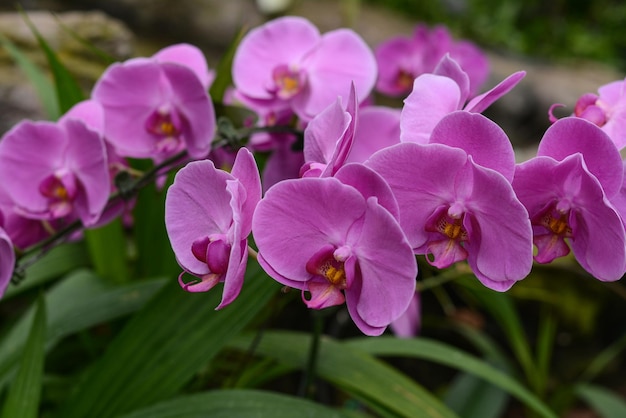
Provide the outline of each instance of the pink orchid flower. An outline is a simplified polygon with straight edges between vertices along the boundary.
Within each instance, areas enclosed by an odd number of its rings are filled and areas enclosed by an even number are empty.
[[[114,147],[118,154],[125,157],[144,158],[151,158],[159,162],[185,149],[193,159],[205,158],[209,153],[216,125],[213,105],[207,93],[207,86],[211,79],[202,56],[197,53],[190,53],[189,48],[177,48],[162,51],[151,58],[137,58],[114,64],[108,68],[96,84],[91,97],[102,106],[104,113],[104,136]],[[189,57],[191,62],[180,63]]]
[[[364,195],[358,190],[334,177],[310,177],[283,181],[270,188],[258,206],[253,219],[253,233],[259,249],[258,261],[269,275],[280,283],[301,290],[303,300],[309,308],[320,309],[345,303],[354,322],[361,331],[368,335],[380,335],[390,323],[406,311],[414,292],[417,264],[405,236],[393,215],[379,203],[376,197]],[[358,170],[359,165],[343,167],[338,174],[351,167]]]
[[[411,93],[404,101],[401,117],[401,142],[407,142],[428,143],[430,135],[435,127],[444,116],[458,110],[474,113],[481,113],[497,100],[517,85],[526,74],[522,71],[514,73],[490,90],[468,101],[470,94],[469,78],[457,63],[448,56],[445,56],[438,65],[433,74],[424,74],[415,79]]]
[[[179,263],[184,270],[179,279],[181,286],[189,292],[203,292],[211,289],[220,282],[224,283],[222,300],[217,309],[221,309],[231,303],[238,295],[242,287],[247,263],[248,251],[247,238],[250,233],[253,212],[261,196],[261,187],[258,170],[252,154],[243,147],[238,153],[231,174],[216,168],[211,160],[193,161],[178,172],[172,185],[167,192],[165,207],[165,219],[167,232],[174,252]],[[182,277],[187,272],[199,278],[189,283],[183,282]]]
[[[386,180],[395,195],[399,208],[399,221],[415,253],[427,255],[428,262],[438,268],[444,268],[466,259],[475,275],[485,286],[498,291],[506,291],[517,281],[526,277],[532,267],[532,231],[526,210],[514,194],[511,182],[515,168],[512,149],[505,134],[497,125],[481,115],[459,111],[445,117],[435,129],[430,144],[403,143],[377,152],[366,163]]]
[[[258,103],[266,102],[274,107],[276,101],[288,103],[290,108],[303,120],[308,121],[332,103],[338,96],[347,97],[351,82],[355,83],[359,102],[368,96],[374,85],[377,73],[376,63],[373,53],[361,38],[354,32],[348,29],[334,30],[321,35],[316,27],[306,19],[299,17],[283,17],[271,21],[250,31],[241,42],[234,57],[232,72],[234,84],[239,93]]]
[[[382,43],[375,49],[375,53],[380,72],[376,87],[378,91],[391,96],[404,96],[410,92],[413,85],[413,80],[420,75],[433,72],[441,59],[447,54],[459,63],[464,72],[468,74],[469,88],[469,95],[474,96],[486,80],[489,73],[489,65],[486,55],[474,44],[465,40],[457,41],[453,40],[448,30],[443,26],[437,26],[431,29],[421,23],[416,28],[412,37],[401,36],[392,38]]]
[[[532,223],[537,254],[533,257],[540,263],[548,263],[557,258],[570,254],[568,243],[581,266],[599,280],[611,281],[620,279],[626,271],[626,235],[622,218],[610,199],[615,198],[622,190],[624,171],[619,152],[608,136],[592,123],[580,118],[571,117],[558,120],[544,134],[536,157],[517,166],[513,183],[517,196],[527,209]]]
[[[99,219],[106,205],[111,187],[104,142],[99,134],[88,128],[86,124],[78,119],[68,118],[57,123],[24,121],[20,123],[7,133],[0,142],[0,176],[5,179],[4,188],[16,211],[21,215],[29,218],[49,221],[62,219],[68,222],[77,218],[81,220],[85,226],[93,226]]]
[[[582,95],[578,100],[575,105],[573,116],[585,119],[593,123],[602,129],[612,140],[619,149],[626,147],[626,95],[624,91],[626,83],[624,80],[618,80],[602,86],[598,89],[598,94],[588,93]],[[550,108],[549,113],[550,121],[554,123],[557,119],[553,113],[554,108],[564,106],[560,104],[555,104]]]
[[[12,243],[9,237],[3,228],[0,227],[0,298],[3,296],[6,289],[9,284],[12,277],[16,259]]]

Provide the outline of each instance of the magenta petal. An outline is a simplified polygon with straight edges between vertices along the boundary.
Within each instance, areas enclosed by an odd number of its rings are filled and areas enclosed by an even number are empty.
[[[174,252],[179,263],[187,270],[196,275],[203,275],[209,272],[207,264],[197,259],[192,252],[192,244],[197,240],[213,234],[224,234],[228,231],[232,218],[232,210],[230,203],[231,196],[226,189],[226,181],[233,178],[228,174],[215,168],[210,159],[191,163],[177,173],[174,183],[168,190],[165,205],[165,219],[167,232]]]
[[[274,97],[272,88],[274,88],[273,71],[278,65],[285,65],[298,67],[304,55],[314,47],[321,39],[318,29],[303,17],[283,17],[267,23],[250,31],[242,40],[234,56],[232,71],[233,81],[237,89],[246,95],[258,99],[270,99]],[[331,103],[328,101],[322,108]]]
[[[410,91],[411,84],[416,75],[423,72],[419,60],[414,57],[416,47],[411,39],[404,37],[395,37],[380,44],[375,50],[375,55],[379,69],[379,77],[375,88],[382,93],[389,95],[396,96],[402,95]]]
[[[108,200],[111,187],[111,183],[105,146],[103,140],[99,134],[89,129],[82,121],[67,119],[62,124],[66,131],[69,140],[66,152],[67,166],[75,174],[79,181],[82,189],[76,199],[75,209],[78,215],[86,226],[91,226],[98,220]]]
[[[308,124],[304,132],[304,156],[305,162],[315,162],[325,164],[329,164],[332,159],[339,142],[345,135],[352,120],[351,115],[346,112],[343,107],[339,98],[336,101],[325,109]]]
[[[486,286],[498,291],[508,290],[516,281],[524,278],[531,272],[533,247],[532,240],[532,230],[527,211],[517,198],[510,183],[498,173],[474,164],[470,158],[472,174],[472,186],[475,191],[466,205],[471,219],[471,234],[466,246],[468,253],[468,262],[478,279]]]
[[[417,264],[413,253],[401,229],[393,217],[372,198],[367,200],[367,209],[362,228],[359,234],[358,245],[354,249],[361,275],[361,285],[356,294],[354,287],[346,290],[346,300],[348,305],[356,304],[356,312],[361,319],[371,327],[385,327],[405,312],[413,296],[415,290],[417,271]]]
[[[344,166],[336,173],[335,177],[343,183],[355,187],[363,196],[366,200],[370,197],[376,197],[379,204],[389,211],[397,220],[399,216],[399,208],[395,197],[391,189],[387,183],[378,173],[362,164],[352,163]]]
[[[204,90],[207,90],[212,82],[215,76],[214,72],[209,70],[206,60],[201,50],[193,45],[183,43],[172,45],[162,49],[152,56],[153,58],[160,62],[168,62],[180,64],[189,68],[194,72],[201,82]]]
[[[0,298],[2,297],[12,277],[15,264],[15,254],[12,242],[4,230],[5,229],[0,228],[0,258],[1,262],[0,269]]]
[[[564,165],[563,169],[571,169],[567,165],[579,167],[573,170],[580,170],[580,189],[576,195],[575,202],[577,209],[570,218],[572,233],[571,246],[574,254],[581,266],[596,278],[603,281],[612,281],[619,280],[626,272],[626,236],[620,216],[606,198],[598,181],[589,172],[585,166],[585,162],[579,153],[563,161]]]
[[[390,146],[400,143],[400,110],[377,106],[369,106],[359,109],[358,125],[355,134],[352,146],[346,162],[355,162],[362,163],[377,151]]]
[[[537,156],[549,156],[559,161],[574,153],[581,153],[589,170],[600,182],[607,196],[611,197],[616,194],[622,185],[623,177],[622,159],[615,145],[611,140],[600,128],[585,120],[573,117],[567,117],[559,120],[548,128],[541,141],[537,152]]]
[[[448,114],[461,108],[461,92],[457,83],[450,78],[431,74],[424,74],[415,79],[412,92],[405,100],[401,115],[400,125],[402,142],[428,143],[432,131],[442,118]]]
[[[435,127],[431,135],[430,142],[443,144],[462,149],[478,164],[500,172],[507,180],[512,181],[515,168],[515,155],[511,144],[505,132],[496,124],[482,115],[461,111],[457,111],[443,118]]]
[[[68,118],[74,118],[82,121],[91,129],[99,133],[104,132],[104,113],[101,105],[94,100],[85,100],[76,104],[59,119],[60,122]]]
[[[93,99],[100,103],[104,110],[106,140],[113,145],[120,155],[141,158],[152,157],[155,152],[155,137],[145,129],[145,124],[154,112],[162,106],[171,104],[171,88],[164,79],[161,65],[155,61],[140,59],[134,59],[122,64],[114,64],[107,69],[96,84],[92,93]]]
[[[470,93],[470,81],[468,75],[461,67],[457,61],[451,58],[449,54],[446,54],[434,69],[433,74],[447,77],[453,79],[459,87],[460,91],[460,103],[462,104],[466,102]]]
[[[448,205],[454,201],[454,192],[458,169],[464,165],[467,160],[467,156],[464,151],[439,144],[424,145],[409,143],[404,143],[377,152],[366,162],[366,166],[370,167],[380,174],[387,182],[393,191],[399,206],[400,216],[400,223],[412,247],[417,248],[423,245],[428,239],[429,235],[424,228],[429,218],[436,209],[443,205]]]
[[[286,180],[271,187],[258,205],[253,218],[253,235],[258,248],[264,259],[277,273],[294,281],[308,281],[312,276],[305,268],[307,263],[319,249],[333,242],[340,244],[357,219],[361,217],[365,210],[365,200],[357,190],[350,186],[345,185],[335,178],[307,178]]]
[[[526,73],[523,70],[510,75],[504,80],[490,90],[476,97],[466,104],[463,110],[475,113],[481,113],[501,97],[508,93],[511,90],[524,78]]]
[[[183,138],[190,157],[199,159],[207,157],[210,150],[216,126],[215,112],[212,102],[206,91],[188,68],[172,64],[164,63],[163,72],[171,84],[172,93],[175,98],[172,102],[176,104],[175,110],[179,112],[184,119],[183,124]]]
[[[67,138],[64,130],[58,125],[51,122],[42,122],[22,121],[5,134],[0,142],[0,176],[3,180],[3,186],[13,202],[34,217],[42,219],[47,217],[48,201],[38,190],[38,185],[58,168],[64,166],[64,153],[67,146]]]
[[[406,311],[399,317],[390,324],[392,330],[395,335],[400,338],[408,338],[415,337],[419,331],[421,323],[420,293],[416,291]]]
[[[377,66],[372,52],[365,42],[353,31],[346,29],[339,29],[327,33],[323,35],[320,42],[312,52],[307,55],[303,64],[308,74],[309,94],[296,96],[293,101],[294,111],[303,119],[310,119],[319,113],[335,100],[337,96],[349,97],[352,82],[357,94],[357,101],[362,102],[370,93],[375,83],[377,74]]]
[[[245,194],[241,203],[241,215],[240,217],[242,236],[247,237],[251,230],[251,223],[254,211],[261,198],[261,183],[257,165],[253,155],[247,148],[242,148],[238,151],[231,173],[232,176],[239,180],[245,191]]]
[[[309,309],[321,309],[342,304],[346,301],[344,295],[340,289],[321,279],[319,280],[312,280],[307,283],[307,289],[310,293],[310,299],[306,300],[303,295],[303,300]]]

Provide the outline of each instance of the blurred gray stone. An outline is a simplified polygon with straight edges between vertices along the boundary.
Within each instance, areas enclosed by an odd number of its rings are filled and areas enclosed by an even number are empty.
[[[118,60],[129,58],[133,53],[132,40],[133,36],[129,29],[121,22],[110,18],[101,12],[71,12],[52,14],[50,12],[28,11],[28,17],[50,46],[83,87],[86,94],[107,65],[87,44]],[[40,119],[45,118],[38,95],[30,81],[5,48],[0,48],[0,133],[4,132],[23,118]],[[33,62],[47,72],[47,61],[32,32],[26,24],[22,15],[18,13],[0,13],[0,35],[6,38]]]

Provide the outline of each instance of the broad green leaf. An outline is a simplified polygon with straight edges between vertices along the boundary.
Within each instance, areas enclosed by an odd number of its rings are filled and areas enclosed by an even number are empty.
[[[173,396],[235,335],[261,312],[270,298],[277,291],[278,285],[263,274],[255,262],[248,270],[246,282],[237,300],[219,312],[214,310],[221,298],[220,287],[209,292],[196,294],[184,292],[174,278],[133,318],[113,341],[67,404],[62,416],[67,418],[88,416],[92,418],[120,415]]]
[[[626,400],[621,396],[610,390],[596,385],[588,384],[580,384],[576,386],[575,391],[579,396],[604,418],[623,418],[626,413]]]
[[[316,371],[317,375],[362,401],[379,415],[387,417],[413,417],[417,416],[430,417],[452,417],[457,416],[431,394],[412,380],[383,362],[360,350],[351,345],[341,343],[328,338],[321,338]],[[273,331],[264,333],[261,340],[255,349],[257,353],[295,367],[306,368],[311,336],[302,333]],[[252,336],[235,338],[230,346],[245,351],[250,345]]]
[[[46,308],[43,296],[40,295],[37,302],[37,307],[28,338],[19,363],[19,370],[9,390],[2,412],[2,418],[11,418],[18,417],[22,418],[37,417],[39,408],[39,402],[41,395],[41,387],[44,364],[44,345],[46,337]]]
[[[90,263],[89,256],[82,242],[74,242],[65,244],[55,247],[34,263],[25,269],[25,277],[17,284],[10,284],[2,300],[4,300],[28,290],[48,282],[81,267],[87,267]]]
[[[516,380],[505,374],[484,361],[460,350],[440,342],[422,338],[412,339],[398,339],[394,337],[383,337],[374,338],[360,338],[347,341],[345,345],[358,349],[373,355],[404,356],[428,360],[460,370],[478,376],[504,390],[544,417],[555,417],[554,413],[539,399]]]
[[[296,417],[319,418],[346,418],[341,412],[305,399],[265,391],[251,390],[217,390],[209,392],[180,397],[125,415],[119,418],[195,418],[200,417],[223,418],[289,418]]]
[[[36,38],[47,59],[49,65],[54,78],[60,112],[64,113],[70,109],[73,105],[83,100],[84,95],[80,87],[67,69],[58,58],[56,54],[47,43],[33,23],[31,22],[26,13],[23,13],[23,18]]]
[[[102,227],[95,229],[89,229],[85,231],[85,236],[87,244],[94,267],[95,272],[102,278],[109,280],[113,283],[125,283],[129,278],[127,251],[127,244],[121,219],[118,217],[113,221]]]
[[[49,119],[56,120],[59,116],[59,108],[54,88],[51,82],[41,69],[36,65],[24,54],[6,37],[0,34],[0,42],[33,85],[40,99],[44,109]]]
[[[446,404],[463,418],[496,418],[501,417],[509,398],[506,392],[499,388],[473,375],[466,373],[462,373],[453,380],[445,395],[444,400]]]
[[[138,282],[116,287],[111,286],[105,281],[89,271],[83,270],[73,273],[47,292],[45,299],[47,308],[47,333],[45,348],[49,351],[61,338],[89,328],[93,326],[128,314],[137,310],[164,285],[164,280],[160,279]],[[30,324],[34,315],[34,309],[30,309],[0,342],[0,388],[4,386],[14,373],[17,360],[24,349]]]

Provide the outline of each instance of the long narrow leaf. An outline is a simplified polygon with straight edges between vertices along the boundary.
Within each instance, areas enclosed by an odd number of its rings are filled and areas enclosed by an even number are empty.
[[[340,412],[305,399],[269,392],[254,390],[218,390],[204,393],[176,398],[124,416],[119,418],[189,418],[200,417],[223,418],[289,418],[296,417],[319,418],[346,418]]]
[[[70,109],[73,105],[83,100],[84,95],[80,87],[67,69],[58,58],[56,54],[47,43],[33,23],[31,22],[26,13],[23,13],[23,18],[36,38],[46,57],[54,78],[60,112],[64,113]]]
[[[509,398],[506,392],[499,388],[473,375],[466,373],[462,373],[454,379],[446,393],[445,398],[445,403],[463,418],[496,418],[501,417],[506,406]]]
[[[119,415],[173,396],[235,335],[262,310],[269,299],[277,290],[276,282],[262,276],[257,264],[251,266],[243,290],[236,301],[223,310],[215,311],[221,297],[218,288],[208,293],[195,294],[183,292],[175,279],[167,286],[139,312],[110,345],[106,352],[68,403],[62,417],[105,417]]]
[[[2,418],[11,418],[18,417],[23,418],[38,417],[39,403],[41,395],[41,387],[44,364],[44,346],[46,335],[46,308],[43,296],[39,296],[37,304],[37,308],[26,344],[21,359],[18,373],[10,388],[7,398],[2,411]]]
[[[85,235],[90,254],[96,273],[101,277],[115,283],[125,283],[129,278],[129,274],[127,262],[127,243],[125,238],[121,219],[118,218],[102,227],[95,229],[86,230]]]
[[[83,267],[87,267],[90,263],[88,254],[82,242],[64,244],[54,248],[34,263],[25,269],[24,274],[24,278],[17,284],[10,284],[2,300],[6,300],[25,291],[43,284],[60,277],[72,271]]]
[[[321,338],[317,364],[316,374],[359,399],[382,416],[423,417],[452,417],[457,416],[431,394],[412,380],[376,358],[350,345],[341,343],[328,338]],[[277,332],[266,332],[256,348],[257,353],[287,364],[302,368],[306,367],[310,341],[310,335],[293,332]],[[250,345],[251,338],[241,337],[233,341],[232,347],[244,350]]]
[[[545,417],[555,417],[554,413],[543,403],[520,383],[514,379],[498,370],[486,362],[460,350],[437,341],[429,340],[423,338],[415,339],[399,339],[392,337],[379,337],[374,339],[370,338],[363,338],[355,339],[345,343],[346,345],[374,355],[407,356],[431,361],[476,375],[506,391],[535,411]]]
[[[89,328],[100,323],[121,317],[138,309],[164,285],[164,280],[159,279],[134,283],[123,286],[112,287],[91,272],[82,269],[69,276],[56,286],[49,290],[46,296],[47,316],[47,325],[46,350],[50,350],[63,337]],[[0,343],[0,389],[4,386],[14,374],[17,362],[26,342],[29,326],[34,315],[34,309],[30,309],[10,331]]]
[[[617,394],[605,388],[599,386],[588,384],[580,384],[575,387],[575,392],[592,407],[596,411],[604,418],[624,418],[626,411],[626,400]]]
[[[457,282],[463,285],[474,297],[478,299],[482,307],[489,311],[492,317],[499,322],[500,326],[507,336],[512,349],[520,364],[529,382],[536,387],[539,385],[538,379],[539,377],[521,321],[508,294],[498,293],[481,287],[469,281]]]
[[[22,71],[33,85],[40,99],[44,109],[49,119],[56,120],[59,116],[59,108],[54,88],[51,82],[41,69],[36,65],[24,54],[6,37],[0,34],[0,43],[7,51]]]

